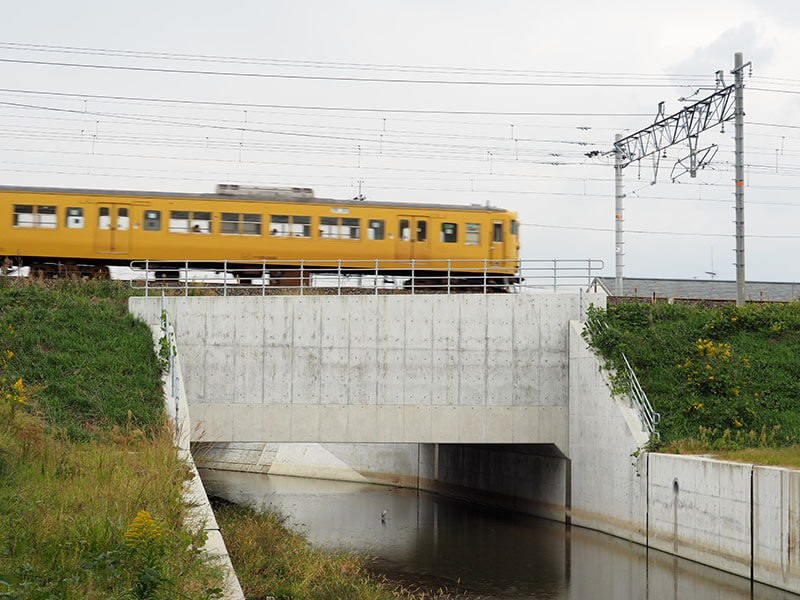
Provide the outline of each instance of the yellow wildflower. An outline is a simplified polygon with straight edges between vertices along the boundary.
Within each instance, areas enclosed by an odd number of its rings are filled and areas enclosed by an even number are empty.
[[[10,350],[6,349],[4,352],[5,357],[8,359],[12,358],[14,355],[14,353]]]
[[[24,388],[21,377],[13,384],[12,388],[18,391],[22,391],[25,389]]]
[[[733,421],[736,426],[738,427],[742,427],[742,423],[735,417],[734,417]]]
[[[123,538],[127,547],[139,547],[146,546],[162,536],[161,529],[156,523],[152,516],[147,511],[143,510],[138,513],[133,522],[127,529]]]
[[[732,323],[733,322],[737,321],[737,316],[736,318],[735,316],[731,318]]]

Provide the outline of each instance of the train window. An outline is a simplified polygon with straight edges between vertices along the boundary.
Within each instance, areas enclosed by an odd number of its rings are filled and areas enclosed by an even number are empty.
[[[193,233],[198,233],[211,234],[211,212],[192,212],[190,223],[191,227],[190,231]]]
[[[357,240],[360,239],[360,226],[359,219],[351,218],[342,218],[341,238],[346,239],[353,239]]]
[[[360,224],[359,219],[349,218],[327,217],[321,217],[320,222],[319,231],[321,239],[360,239]]]
[[[401,219],[399,222],[399,239],[402,241],[410,241],[410,232],[409,221],[405,219]]]
[[[110,220],[110,209],[107,207],[99,207],[98,224],[98,229],[105,230],[110,229],[111,225]]]
[[[423,220],[417,220],[416,224],[417,226],[417,241],[422,242],[426,241],[427,237],[427,222]]]
[[[33,227],[34,219],[33,205],[14,205],[13,222],[13,227],[20,227],[29,228]]]
[[[465,230],[465,245],[479,245],[480,241],[480,224],[468,223],[467,222]]]
[[[270,235],[278,237],[288,237],[290,234],[290,220],[288,215],[271,215],[270,226]]]
[[[44,206],[40,205],[36,207],[36,227],[42,228],[55,229],[57,228],[57,223],[56,206]]]
[[[440,241],[446,243],[456,243],[458,235],[457,234],[458,226],[454,223],[443,223],[441,228]]]
[[[510,226],[510,231],[511,235],[518,235],[518,223],[516,220],[512,220]]]
[[[189,211],[170,211],[170,215],[168,227],[168,231],[172,233],[188,233],[189,229]]]
[[[236,213],[221,213],[220,229],[220,233],[225,234],[239,234],[239,228],[240,214]]]
[[[291,225],[290,229],[292,237],[311,238],[311,217],[307,216],[291,216]]]
[[[159,231],[161,228],[161,215],[160,211],[145,210],[144,215],[144,231]]]
[[[83,209],[79,207],[68,207],[66,210],[66,228],[84,228],[84,222]]]
[[[498,222],[493,222],[493,242],[503,242],[503,232],[502,223]]]
[[[119,207],[117,214],[117,230],[121,231],[125,231],[129,230],[129,220],[128,209],[125,207]]]
[[[368,223],[367,235],[367,239],[372,240],[383,240],[384,238],[385,225],[383,220],[369,220]]]
[[[320,220],[319,233],[321,239],[339,239],[339,219],[334,217],[321,217]]]
[[[242,231],[242,235],[261,235],[261,223],[262,219],[260,214],[243,214]]]

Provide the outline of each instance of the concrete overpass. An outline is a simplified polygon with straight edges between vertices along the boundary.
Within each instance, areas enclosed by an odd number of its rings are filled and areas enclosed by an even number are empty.
[[[554,444],[566,453],[568,438],[569,320],[580,320],[590,302],[604,303],[600,296],[542,294],[490,295],[459,295],[208,297],[169,297],[165,301],[180,349],[195,442],[272,442]],[[161,298],[131,298],[131,310],[152,325],[159,323]]]

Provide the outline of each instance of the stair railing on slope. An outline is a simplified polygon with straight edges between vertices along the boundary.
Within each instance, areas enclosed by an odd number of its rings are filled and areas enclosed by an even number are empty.
[[[646,430],[655,441],[660,441],[660,435],[656,428],[659,423],[661,418],[660,413],[655,411],[641,386],[635,373],[624,353],[620,352],[626,366],[627,372],[627,380],[629,391],[628,396],[633,407],[636,408]]]
[[[644,429],[655,442],[660,441],[660,434],[656,428],[661,419],[661,415],[653,409],[652,405],[640,384],[637,377],[624,352],[619,351],[622,357],[626,368],[626,372],[624,377],[628,390],[628,397],[632,408],[636,409],[638,413]],[[601,320],[590,319],[588,326],[591,331],[598,324],[604,329],[608,329],[608,324]]]

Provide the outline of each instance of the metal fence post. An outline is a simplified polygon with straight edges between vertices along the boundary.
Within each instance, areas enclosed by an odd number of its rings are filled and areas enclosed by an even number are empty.
[[[487,292],[487,259],[484,259],[483,280],[483,294],[485,295]]]
[[[447,280],[447,294],[450,295],[451,293],[451,259],[448,259]]]
[[[300,264],[300,295],[303,296],[304,294],[304,261],[305,260],[301,259]]]
[[[184,287],[185,297],[188,297],[188,293],[189,273],[189,269],[188,260],[185,260],[185,269],[184,275],[185,285]]]
[[[262,260],[262,271],[261,275],[262,283],[261,288],[262,286],[262,297],[265,296],[266,273],[265,262],[265,260]]]
[[[341,295],[341,259],[338,259],[337,276],[337,295]]]
[[[149,297],[149,259],[145,259],[145,297]]]
[[[228,270],[227,263],[227,259],[224,260],[223,275],[223,297],[227,296],[227,274]]]
[[[377,284],[378,278],[378,269],[379,271],[378,264],[378,259],[375,259],[375,276],[374,283],[375,295],[378,295],[378,288]]]
[[[553,258],[553,291],[556,292],[557,290],[557,259]]]
[[[411,258],[411,292],[413,296],[415,293],[415,259]]]

